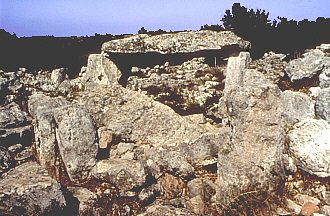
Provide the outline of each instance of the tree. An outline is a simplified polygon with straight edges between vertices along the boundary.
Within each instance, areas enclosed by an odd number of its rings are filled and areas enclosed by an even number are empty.
[[[268,20],[269,13],[264,10],[257,9],[255,12],[253,9],[249,9],[249,10],[245,7],[240,5],[240,3],[234,3],[232,7],[232,11],[228,10],[225,11],[225,15],[224,16],[221,20],[222,21],[225,28],[229,30],[232,30],[240,34],[248,35],[255,32],[256,30],[261,31],[259,30],[264,30],[271,26],[270,20]]]
[[[269,13],[264,10],[259,9],[255,10],[251,9],[247,9],[246,7],[242,6],[238,3],[234,3],[231,11],[226,9],[225,14],[221,20],[225,28],[232,31],[239,36],[251,42],[252,48],[251,53],[253,57],[258,57],[262,55],[267,49],[268,44],[268,40],[266,40],[270,35],[272,24],[268,18]]]
[[[144,27],[140,27],[142,28],[138,31],[138,34],[147,34],[148,32]]]

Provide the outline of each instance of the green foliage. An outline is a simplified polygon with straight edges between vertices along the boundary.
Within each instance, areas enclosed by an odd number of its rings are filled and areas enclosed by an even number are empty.
[[[266,28],[271,26],[270,20],[268,20],[269,13],[264,10],[257,9],[255,12],[253,9],[247,9],[246,7],[242,6],[238,3],[234,3],[232,9],[232,13],[230,10],[226,10],[224,17],[220,20],[224,23],[223,24],[226,29],[234,29],[238,31],[243,34],[246,33],[251,32],[258,29]]]
[[[306,19],[298,22],[294,20],[289,20],[283,17],[279,17],[274,21],[269,20],[269,13],[264,10],[258,9],[256,10],[252,9],[248,9],[238,3],[234,3],[231,10],[226,10],[225,14],[221,20],[226,30],[231,30],[239,36],[246,40],[250,41],[252,45],[252,49],[251,51],[252,57],[257,58],[261,57],[266,52],[273,51],[281,53],[289,54],[292,58],[296,53],[300,53],[307,48],[312,48],[322,43],[330,43],[330,18],[319,17],[316,21],[310,21]]]
[[[225,29],[220,25],[218,24],[214,25],[210,25],[206,24],[200,27],[202,28],[199,30],[207,30],[218,31],[222,31]]]

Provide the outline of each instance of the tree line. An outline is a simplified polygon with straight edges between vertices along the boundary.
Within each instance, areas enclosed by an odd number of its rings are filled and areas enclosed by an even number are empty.
[[[18,68],[23,67],[30,69],[33,71],[42,69],[45,70],[62,67],[65,67],[69,69],[70,73],[69,75],[75,76],[79,73],[82,66],[86,65],[89,54],[96,53],[100,53],[102,44],[108,41],[125,37],[125,35],[119,35],[115,36],[110,34],[103,35],[97,34],[93,36],[85,36],[79,37],[75,36],[69,37],[40,36],[30,37],[17,37],[15,33],[11,34],[0,28],[0,69],[7,71],[14,71]]]
[[[230,30],[244,39],[250,41],[252,46],[251,53],[254,58],[260,58],[265,52],[274,51],[280,53],[288,54],[292,57],[297,56],[306,49],[314,47],[323,43],[330,43],[330,18],[319,17],[314,21],[310,21],[306,19],[298,21],[292,19],[290,20],[284,17],[278,17],[274,20],[269,20],[269,12],[259,9],[249,9],[243,6],[238,3],[234,3],[231,10],[226,10],[224,15],[221,19],[224,25],[205,25],[200,28],[219,31],[226,30]]]
[[[280,53],[288,54],[292,57],[297,56],[306,49],[314,47],[322,43],[330,43],[330,18],[319,17],[314,21],[310,21],[306,19],[300,21],[290,20],[284,17],[279,17],[274,20],[269,20],[269,13],[264,10],[258,9],[249,9],[235,2],[230,10],[226,10],[224,15],[220,20],[222,24],[200,26],[202,30],[208,30],[219,31],[230,30],[242,38],[251,42],[252,47],[250,51],[253,58],[260,58],[265,52],[273,51]],[[46,69],[50,69],[58,67],[66,67],[73,72],[73,75],[77,74],[82,66],[87,64],[88,55],[92,53],[99,53],[103,43],[114,39],[124,38],[126,35],[111,35],[111,34],[80,37],[57,37],[51,36],[29,37],[24,37],[18,38],[15,33],[11,34],[0,28],[0,69],[7,70],[14,70],[20,67],[25,67],[33,70]],[[161,29],[154,31],[148,31],[143,27],[137,32],[140,33],[154,35],[179,32],[175,31],[167,32]]]

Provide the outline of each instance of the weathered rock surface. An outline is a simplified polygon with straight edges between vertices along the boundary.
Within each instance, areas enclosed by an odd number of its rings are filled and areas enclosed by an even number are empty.
[[[87,91],[78,93],[77,98],[77,102],[91,113],[96,121],[97,125],[101,125],[114,132],[115,135],[126,142],[148,142],[156,146],[165,145],[170,145],[174,146],[188,139],[189,140],[199,137],[199,135],[206,131],[201,125],[197,125],[177,114],[171,108],[153,100],[147,96],[137,92],[130,91],[120,86],[114,86],[110,88],[99,86],[93,86]]]
[[[13,103],[12,103],[8,105],[0,108],[0,127],[3,128],[15,128],[29,124],[31,121],[31,120],[25,112],[21,111],[21,110],[17,104]]]
[[[311,78],[315,75],[321,73],[325,66],[323,58],[326,55],[320,50],[316,49],[308,52],[304,54],[302,58],[297,59],[290,61],[285,69],[292,82],[295,81],[300,80],[304,78]]]
[[[217,132],[211,133],[205,133],[196,139],[183,143],[179,147],[182,153],[191,163],[201,165],[206,165],[215,164],[217,161],[218,153],[219,149],[223,146],[224,143],[228,143],[230,136],[230,127],[221,127]]]
[[[29,113],[33,118],[37,118],[37,117],[42,115],[45,113],[50,112],[62,107],[68,107],[70,104],[69,100],[68,102],[64,97],[50,97],[45,95],[41,93],[37,94],[33,94],[29,99],[28,103]]]
[[[321,210],[321,211],[324,215],[329,216],[330,214],[330,206],[326,205],[322,207]]]
[[[278,83],[282,79],[285,74],[285,68],[286,64],[287,63],[282,60],[287,56],[283,54],[277,54],[273,52],[268,52],[270,53],[265,53],[263,57],[254,61],[249,64],[249,68],[257,70],[265,75],[265,77],[273,83]]]
[[[286,204],[288,209],[292,211],[294,213],[298,215],[299,215],[300,211],[301,213],[302,206],[297,204],[297,203],[290,199],[286,199]]]
[[[330,143],[329,145],[330,137],[330,126],[326,121],[321,119],[318,120],[314,119],[308,118],[303,121],[298,123],[294,126],[293,130],[289,131],[287,136],[289,144],[289,150],[292,154],[298,167],[307,172],[311,174],[316,175],[320,177],[330,177],[330,169],[328,161],[330,160]]]
[[[287,127],[291,126],[307,117],[314,118],[315,116],[314,102],[308,95],[304,94],[304,93],[287,90],[287,91],[282,92],[281,97],[283,108],[283,114],[285,123]]]
[[[0,146],[0,176],[5,172],[12,168],[14,164],[14,160],[9,151],[5,148]]]
[[[308,202],[302,207],[300,214],[300,215],[305,216],[309,216],[313,215],[313,216],[318,212],[320,211],[320,208],[316,205],[312,203]]]
[[[22,84],[20,82],[20,73],[10,72],[5,72],[1,70],[0,71],[0,104],[5,105],[14,102],[18,99],[24,98],[24,88]]]
[[[16,144],[21,144],[25,146],[30,146],[32,142],[31,137],[32,139],[32,132],[31,119],[28,114],[22,111],[19,106],[15,103],[11,103],[5,106],[0,107],[0,146],[4,146],[8,148],[9,147]]]
[[[169,200],[177,198],[182,196],[184,188],[185,188],[185,184],[183,180],[181,178],[173,176],[173,175],[165,173],[165,174],[158,179],[161,191],[161,194],[164,199]]]
[[[9,215],[56,215],[61,213],[66,205],[66,202],[63,194],[61,190],[61,185],[58,183],[48,175],[47,171],[42,168],[35,162],[31,162],[20,165],[1,178],[0,191],[0,214]]]
[[[179,208],[174,207],[169,205],[153,205],[149,207],[148,207],[144,213],[138,215],[141,216],[165,216],[163,215],[170,216],[190,216],[197,215],[185,209]]]
[[[330,88],[324,88],[326,89],[321,89],[319,93],[317,98],[315,107],[316,111],[316,115],[317,117],[325,120],[330,124]]]
[[[146,161],[148,166],[153,174],[156,178],[160,177],[164,172],[168,172],[172,173],[177,176],[184,178],[189,178],[194,175],[194,170],[193,166],[189,163],[183,153],[178,150],[178,148],[169,147],[165,148],[161,147],[162,148],[151,148],[147,150],[143,157]]]
[[[61,162],[63,161],[66,171],[71,181],[79,182],[86,180],[89,176],[89,172],[96,163],[96,157],[98,149],[98,145],[96,141],[96,130],[93,121],[87,112],[80,107],[73,106],[63,98],[51,98],[40,94],[32,95],[29,101],[29,109],[32,116],[36,118],[35,133],[36,147],[37,157],[41,165],[50,171],[57,177],[63,171],[60,171]]]
[[[87,67],[82,67],[79,77],[69,80],[64,69],[49,71],[30,72],[23,68],[16,72],[0,72],[0,170],[0,190],[7,190],[6,195],[0,192],[0,214],[52,215],[56,214],[73,215],[135,215],[142,210],[147,210],[142,215],[218,215],[237,206],[238,211],[254,207],[250,198],[265,196],[268,213],[287,215],[293,212],[300,214],[303,207],[308,210],[306,202],[300,202],[296,194],[312,195],[305,200],[321,207],[329,202],[326,182],[313,181],[314,187],[309,189],[310,184],[305,184],[307,173],[321,177],[329,177],[328,156],[329,125],[328,112],[328,92],[330,60],[329,45],[323,45],[307,52],[303,57],[286,63],[284,54],[266,53],[262,59],[251,61],[248,53],[241,53],[239,57],[227,58],[238,55],[240,51],[248,49],[250,44],[230,32],[196,31],[153,36],[138,35],[104,43],[102,54],[90,54]],[[285,207],[272,203],[273,192],[283,189],[288,190],[294,201]],[[37,160],[63,187],[52,179],[36,163],[26,162],[33,158],[35,151]],[[285,131],[289,132],[287,138],[289,151],[283,154]],[[31,123],[35,126],[33,147],[31,136],[28,140],[25,131],[32,133]],[[32,95],[29,100],[28,107],[32,119],[25,113],[28,95]],[[314,101],[316,101],[316,121],[314,111]],[[285,182],[283,174],[290,174]],[[305,94],[307,87],[310,91],[309,95]],[[320,203],[312,202],[317,197]]]
[[[84,82],[92,82],[105,85],[110,85],[117,84],[121,76],[121,73],[113,61],[112,61],[104,55],[102,54],[93,54],[88,57],[88,62],[85,74],[83,78]]]
[[[204,178],[197,178],[187,183],[187,195],[189,198],[187,202],[187,208],[189,209],[196,214],[200,215],[204,215],[206,213],[207,209],[207,203],[211,201],[212,197],[216,194],[216,184],[211,181],[211,180]]]
[[[320,75],[319,77],[320,83],[320,87],[323,88],[329,88],[330,86],[330,70],[330,66],[329,67],[329,68],[325,69]],[[328,64],[330,65],[330,64],[329,62]]]
[[[311,203],[315,205],[319,205],[321,201],[318,199],[317,198],[302,194],[297,194],[294,198],[297,200],[298,204],[302,205],[302,206],[306,204],[307,203]]]
[[[54,116],[56,128],[55,130],[56,134],[58,148],[70,179],[77,182],[82,181],[88,178],[89,172],[96,163],[96,157],[98,149],[98,145],[96,141],[96,130],[93,121],[89,115],[84,109],[77,107],[69,107],[54,113]]]
[[[220,64],[215,67],[209,65],[204,57],[199,58],[194,58],[179,65],[170,66],[168,62],[161,66],[157,65],[153,68],[148,70],[144,69],[136,68],[137,72],[133,73],[128,79],[126,88],[136,91],[145,92],[156,100],[161,102],[169,106],[180,113],[202,113],[213,103],[217,103],[222,94],[223,84],[223,72],[225,68],[224,63]]]
[[[277,86],[271,83],[260,73],[255,70],[245,69],[249,61],[249,53],[242,53],[237,57],[233,57],[229,59],[227,71],[226,85],[224,90],[225,94],[222,106],[226,107],[227,113],[223,114],[228,116],[230,124],[232,128],[232,136],[230,142],[222,147],[219,153],[218,164],[218,201],[224,204],[228,204],[232,198],[238,195],[252,190],[269,192],[276,191],[281,183],[284,174],[282,154],[284,146],[284,130],[282,120],[282,107],[280,97],[281,93]]]
[[[110,160],[102,160],[96,163],[96,164],[92,171],[92,174],[95,178],[114,185],[119,188],[119,189],[123,195],[130,195],[124,193],[131,191],[135,188],[142,186],[146,180],[147,173],[145,169],[145,165],[137,161],[132,161],[121,159],[112,159]]]
[[[55,69],[51,72],[51,76],[50,78],[53,84],[57,87],[66,79],[68,78],[67,75],[67,69],[65,68],[58,68],[60,69]]]
[[[236,49],[240,50],[244,50],[249,49],[250,43],[243,40],[231,32],[227,31],[217,32],[205,30],[206,31],[202,31],[182,32],[174,34],[165,34],[154,36],[150,36],[145,34],[137,35],[123,39],[118,40],[114,40],[103,44],[102,51],[114,53],[137,53],[158,52],[162,54],[185,53],[190,53],[200,51],[215,50],[219,50],[233,46],[236,46]]]
[[[95,206],[98,199],[97,195],[91,191],[85,188],[81,187],[68,187],[68,189],[72,194],[73,198],[77,199],[77,203],[75,204],[79,205],[75,213],[82,216],[85,215],[95,215],[97,212],[97,210]],[[73,206],[70,207],[73,208]],[[73,209],[70,210],[73,211]]]

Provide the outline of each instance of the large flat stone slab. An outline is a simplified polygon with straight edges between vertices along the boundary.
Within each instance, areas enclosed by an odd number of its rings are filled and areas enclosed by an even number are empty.
[[[250,47],[250,43],[244,40],[237,36],[233,33],[229,31],[224,31],[218,32],[205,30],[203,31],[196,31],[182,32],[171,34],[163,34],[154,36],[150,36],[145,34],[136,35],[131,37],[111,41],[103,44],[102,51],[114,53],[143,53],[154,52],[164,54],[187,53],[202,51],[213,50],[219,50],[230,47],[236,47],[241,50],[245,50]]]

